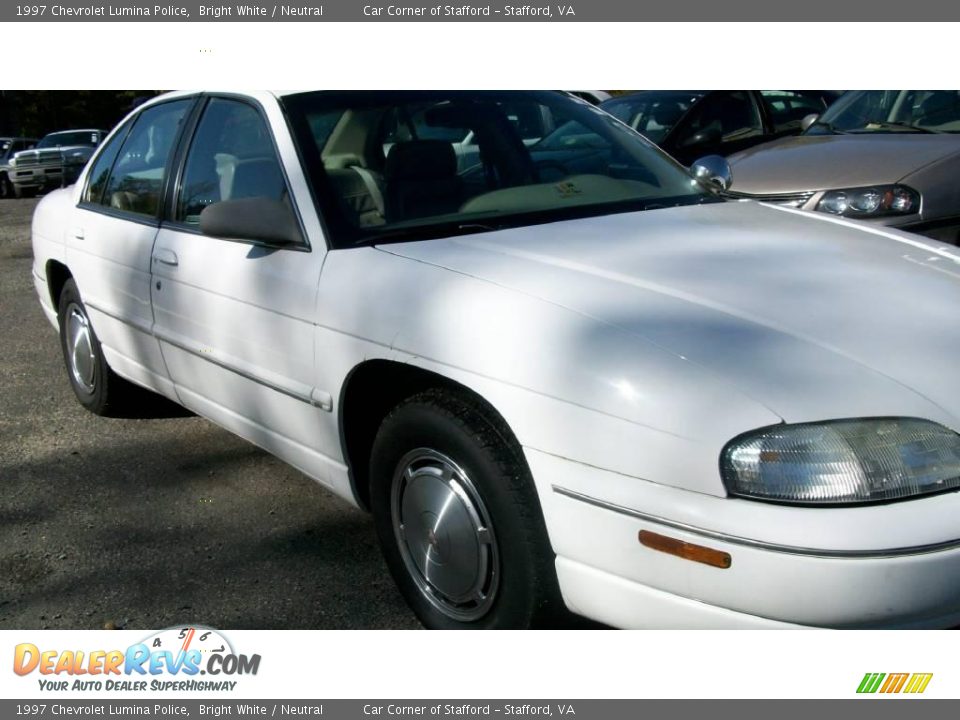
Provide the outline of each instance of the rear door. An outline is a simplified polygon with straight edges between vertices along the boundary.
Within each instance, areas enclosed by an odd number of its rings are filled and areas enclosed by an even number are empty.
[[[94,160],[68,230],[66,258],[110,366],[120,374],[173,397],[157,342],[150,334],[153,320],[150,302],[150,268],[152,247],[158,231],[161,203],[170,163],[178,136],[195,101],[181,98],[145,108],[115,134]]]
[[[266,198],[286,203],[297,213],[287,172],[300,172],[294,156],[285,168],[265,108],[251,99],[229,96],[207,97],[183,160],[169,215],[161,227],[154,251],[152,295],[156,336],[182,403],[319,477],[325,474],[318,447],[334,454],[328,413],[333,399],[314,388],[314,310],[325,249],[304,243],[280,247],[262,241],[208,236],[199,230],[202,210],[221,201]],[[277,107],[274,125],[286,132]]]

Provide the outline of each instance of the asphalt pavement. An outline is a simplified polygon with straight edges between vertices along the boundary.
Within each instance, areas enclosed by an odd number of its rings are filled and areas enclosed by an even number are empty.
[[[201,418],[187,415],[141,420],[99,418],[83,410],[73,396],[64,371],[57,335],[41,312],[31,280],[30,219],[36,200],[0,200],[0,477],[0,628],[34,629],[161,628],[188,623],[235,629],[362,628],[416,628],[420,626],[394,587],[379,553],[370,517],[337,498],[286,464]]]

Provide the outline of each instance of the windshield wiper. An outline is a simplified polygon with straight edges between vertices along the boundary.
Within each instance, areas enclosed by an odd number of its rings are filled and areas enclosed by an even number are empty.
[[[943,134],[943,131],[937,130],[931,128],[921,127],[907,123],[875,120],[867,120],[864,126],[875,125],[887,129],[904,129],[929,134]]]

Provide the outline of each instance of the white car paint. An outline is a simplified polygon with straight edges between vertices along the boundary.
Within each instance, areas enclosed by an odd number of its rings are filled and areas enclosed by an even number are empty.
[[[329,250],[285,121],[272,94],[252,94],[266,110],[311,249],[260,252],[248,245],[115,220],[76,207],[84,180],[41,201],[34,220],[35,284],[47,317],[57,323],[47,284],[49,261],[65,263],[74,273],[111,367],[276,454],[351,502],[356,502],[340,437],[338,406],[344,384],[357,365],[377,358],[410,364],[449,378],[478,393],[502,415],[523,447],[543,509],[563,596],[573,611],[620,627],[943,627],[960,623],[960,492],[882,505],[839,508],[793,507],[727,497],[717,466],[722,447],[740,433],[779,423],[867,416],[925,417],[960,432],[960,378],[954,368],[960,349],[960,254],[936,242],[749,202],[683,207],[562,222],[451,239]],[[646,549],[636,539],[643,528],[731,553],[732,566],[722,570]],[[155,261],[173,254],[176,266]]]

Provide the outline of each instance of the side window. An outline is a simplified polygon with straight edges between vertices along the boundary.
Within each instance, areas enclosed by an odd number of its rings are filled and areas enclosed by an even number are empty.
[[[821,113],[825,108],[825,104],[821,98],[812,93],[805,93],[801,91],[761,91],[761,95],[770,115],[774,128],[774,132],[786,132],[799,129],[802,118],[813,113]]]
[[[193,100],[184,100],[166,103],[145,109],[138,117],[124,140],[115,161],[100,202],[109,207],[131,213],[151,217],[156,215],[159,208],[164,176],[170,153],[180,125]],[[98,178],[92,175],[91,190]]]
[[[762,134],[761,117],[748,91],[726,91],[712,93],[693,108],[687,118],[679,138],[679,146],[684,147],[721,142],[731,142]]]
[[[209,205],[221,201],[257,197],[264,197],[283,202],[289,202],[286,186],[268,129],[258,111],[244,102],[216,98],[209,102],[200,121],[188,152],[177,207],[176,220],[197,226],[201,211]]]
[[[129,128],[125,127],[120,130],[103,149],[99,154],[88,174],[86,187],[83,194],[82,201],[88,203],[101,204],[104,190],[108,180],[110,172]]]

